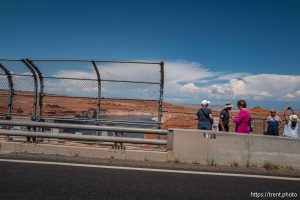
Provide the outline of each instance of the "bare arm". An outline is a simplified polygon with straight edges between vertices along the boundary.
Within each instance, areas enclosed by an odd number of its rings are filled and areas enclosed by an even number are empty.
[[[287,109],[285,109],[284,114],[284,116],[286,124],[288,124],[289,121],[287,113]]]
[[[279,123],[278,128],[280,129],[282,126],[282,122],[281,121],[277,122]]]
[[[209,114],[209,119],[210,117],[211,124],[214,124],[214,120],[212,114]]]

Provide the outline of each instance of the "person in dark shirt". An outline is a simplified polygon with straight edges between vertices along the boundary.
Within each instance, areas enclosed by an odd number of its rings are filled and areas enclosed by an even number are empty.
[[[222,111],[220,112],[219,121],[219,126],[218,124],[219,131],[222,131],[229,132],[229,122],[230,116],[229,111],[232,109],[233,105],[229,102],[227,102],[224,106]]]
[[[213,122],[212,112],[210,108],[208,108],[208,106],[210,103],[209,101],[205,100],[203,100],[201,104],[201,108],[198,111],[196,115],[197,115],[198,119],[198,129],[207,130],[212,130],[212,126]]]

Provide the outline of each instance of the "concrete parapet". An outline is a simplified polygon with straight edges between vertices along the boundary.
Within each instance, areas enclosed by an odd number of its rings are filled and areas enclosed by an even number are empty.
[[[264,136],[258,135],[252,135],[249,139],[249,159],[252,164],[259,165],[267,160],[273,163],[283,166],[290,166],[300,168],[300,140],[291,138],[281,137]]]
[[[195,163],[215,165],[230,165],[249,166],[254,165],[259,166],[263,166],[266,161],[276,164],[283,167],[290,167],[300,169],[300,139],[259,135],[241,135],[234,133],[214,132],[208,131],[181,129],[171,129],[168,134],[167,152],[151,150],[117,149],[81,146],[74,146],[59,144],[46,144],[44,143],[32,144],[16,142],[8,142],[0,139],[0,153],[11,152],[18,152],[39,153],[80,157],[103,158],[110,158],[126,160],[152,161],[163,162],[170,160],[189,163]]]
[[[170,148],[169,155],[169,159],[176,159],[180,162],[195,162],[203,164],[210,164],[231,165],[235,163],[241,166],[252,165],[263,166],[266,161],[285,167],[300,168],[300,139],[280,137],[257,135],[242,135],[234,133],[215,132],[209,131],[179,129],[171,129],[172,136],[167,143],[172,142],[172,145],[167,144]]]
[[[208,149],[208,140],[205,138],[209,135],[205,132],[199,133],[199,131],[195,130],[180,129],[176,129],[176,130],[171,131],[173,135],[172,140],[174,141],[169,141],[168,140],[168,144],[172,142],[172,151],[170,148],[169,159],[170,160],[177,160],[185,162],[190,162],[207,163]]]
[[[247,136],[242,135],[223,133],[225,134],[216,133],[218,134],[214,134],[214,137],[207,137],[209,138],[208,143],[208,160],[207,162],[212,164],[229,165],[235,162],[239,163],[239,165],[246,165],[248,161],[249,157],[248,146],[248,140]]]

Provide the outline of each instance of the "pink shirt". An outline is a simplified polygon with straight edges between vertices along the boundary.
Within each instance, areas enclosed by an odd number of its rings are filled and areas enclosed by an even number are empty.
[[[238,114],[238,116],[233,120],[236,125],[236,132],[239,133],[244,133],[249,134],[250,130],[250,114],[248,110],[246,109],[242,109]]]

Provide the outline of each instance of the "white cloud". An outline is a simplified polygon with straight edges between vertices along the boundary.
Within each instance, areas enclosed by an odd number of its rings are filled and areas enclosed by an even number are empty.
[[[300,76],[292,75],[264,74],[252,74],[245,72],[238,73],[222,72],[214,72],[202,67],[201,64],[184,62],[175,63],[171,62],[166,62],[166,85],[165,83],[166,91],[166,95],[167,99],[174,99],[182,101],[197,102],[204,98],[219,99],[232,99],[243,98],[255,100],[286,101],[298,101],[300,98]]]
[[[239,79],[241,77],[243,77],[247,75],[249,75],[249,73],[232,73],[229,72],[222,74],[215,78],[218,80],[224,80]]]
[[[108,98],[133,99],[159,99],[159,85],[155,84],[133,83],[118,82],[119,81],[132,81],[159,82],[160,78],[159,65],[146,68],[146,71],[141,65],[133,64],[106,63],[98,66],[100,72],[101,82],[101,97]],[[92,97],[97,98],[98,94],[98,85],[96,73],[77,70],[61,70],[53,74],[52,77],[63,78],[61,79],[57,79],[45,78],[45,93],[48,93],[58,95],[63,95],[81,97]],[[114,80],[116,82],[108,81],[109,80]],[[79,80],[81,79],[87,79],[85,80]]]
[[[175,61],[177,62],[166,62],[165,65],[165,79],[168,83],[168,81],[174,82],[173,81],[179,82],[196,81],[203,79],[208,78],[215,77],[218,73],[210,71],[210,70],[203,67],[199,63],[193,62],[179,61]]]
[[[58,71],[55,75],[54,73],[54,77],[64,78],[68,78],[83,79],[97,79],[96,73],[83,71],[77,70],[62,70]]]
[[[188,83],[190,84],[186,84],[180,87],[180,90],[190,92],[199,92],[200,88],[198,87],[193,83]]]

